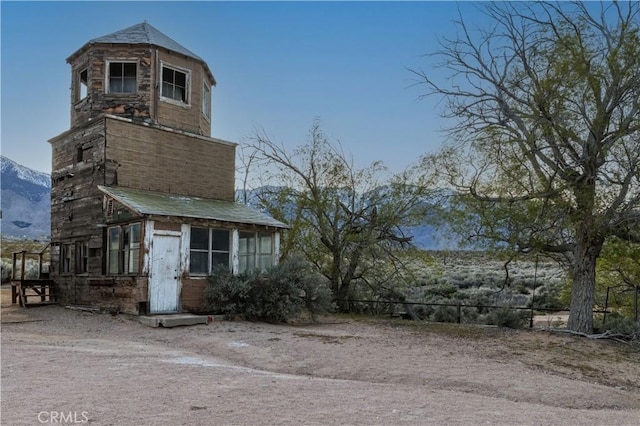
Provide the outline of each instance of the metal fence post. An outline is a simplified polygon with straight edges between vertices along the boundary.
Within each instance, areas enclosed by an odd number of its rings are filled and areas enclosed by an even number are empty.
[[[606,323],[606,320],[608,308],[608,303],[610,287],[607,287],[607,291],[605,300],[605,304],[603,318],[603,327]]]

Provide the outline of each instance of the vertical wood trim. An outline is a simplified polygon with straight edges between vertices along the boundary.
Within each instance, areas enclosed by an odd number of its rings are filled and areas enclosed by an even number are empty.
[[[277,231],[274,234],[274,250],[273,257],[274,255],[273,264],[276,265],[279,263],[280,253],[280,233],[281,232]]]
[[[152,250],[152,243],[154,227],[154,221],[150,220],[144,221],[144,229],[143,242],[144,240],[143,249],[143,256],[142,275],[146,275],[149,276],[150,272],[150,257]],[[108,245],[107,250],[108,252]]]
[[[190,257],[189,253],[190,247],[190,236],[191,226],[183,223],[181,226],[181,238],[180,257],[180,261],[182,268],[181,272],[182,276],[188,276],[190,268]]]
[[[233,229],[232,232],[231,257],[232,259],[232,274],[237,274],[239,270],[239,233],[238,229]]]

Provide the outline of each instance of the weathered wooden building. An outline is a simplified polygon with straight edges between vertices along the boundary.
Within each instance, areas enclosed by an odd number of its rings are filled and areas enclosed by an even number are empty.
[[[279,248],[279,233],[286,225],[234,201],[235,143],[211,137],[211,93],[216,81],[207,64],[199,57],[145,22],[88,42],[66,60],[71,66],[71,124],[69,130],[51,139],[52,153],[52,266],[51,275],[59,302],[97,306],[135,314],[152,313],[198,312],[203,310],[203,295],[208,276],[217,265],[224,264],[237,273],[277,263]]]

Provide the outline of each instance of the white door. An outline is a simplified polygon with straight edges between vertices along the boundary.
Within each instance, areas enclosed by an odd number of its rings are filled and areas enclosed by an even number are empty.
[[[150,313],[174,313],[179,311],[180,283],[180,237],[171,235],[161,235],[155,234],[153,237],[153,243],[151,257],[151,267],[149,281],[149,307]]]

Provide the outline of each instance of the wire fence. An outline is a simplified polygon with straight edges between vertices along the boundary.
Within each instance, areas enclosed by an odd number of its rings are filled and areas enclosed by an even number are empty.
[[[544,313],[558,314],[571,312],[568,308],[559,309],[530,306],[516,306],[473,304],[466,304],[459,301],[448,303],[409,302],[401,301],[373,300],[364,300],[350,299],[345,301],[350,312],[357,312],[375,314],[383,314],[406,319],[421,320],[434,320],[439,322],[478,323],[478,317],[493,310],[506,310],[518,312],[523,320],[528,319],[529,327],[533,329],[535,317]],[[602,309],[594,309],[593,314],[603,314],[606,322],[606,315],[611,312],[606,306]],[[433,315],[437,312],[434,308],[451,308],[443,314]],[[555,324],[559,325],[563,322],[548,318],[549,325]]]

